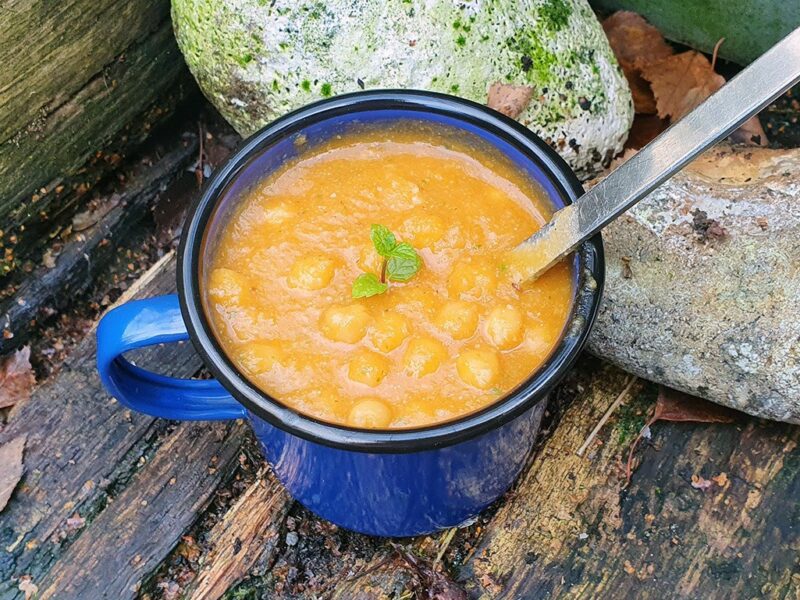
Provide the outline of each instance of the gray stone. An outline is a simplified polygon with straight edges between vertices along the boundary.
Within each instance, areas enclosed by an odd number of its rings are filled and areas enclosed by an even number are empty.
[[[800,149],[780,150],[720,147],[704,155],[603,231],[607,260],[607,285],[600,315],[590,341],[590,350],[637,375],[761,417],[800,424],[800,176]]]
[[[286,112],[330,95],[372,88],[415,88],[451,93],[485,104],[490,84],[497,81],[534,87],[533,100],[518,119],[551,143],[580,175],[590,175],[621,149],[631,123],[633,111],[630,93],[600,26],[586,0],[393,0],[389,3],[372,0],[172,0],[172,16],[178,43],[194,76],[209,99],[241,134],[247,135]]]

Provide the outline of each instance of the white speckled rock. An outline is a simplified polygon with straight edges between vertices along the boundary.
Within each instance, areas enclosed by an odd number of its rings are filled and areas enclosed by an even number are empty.
[[[633,111],[630,93],[602,30],[586,0],[254,0],[172,0],[173,23],[180,48],[205,94],[238,131],[246,136],[281,114],[326,96],[368,88],[416,88],[450,93],[484,103],[491,83],[498,81],[534,87],[534,100],[518,119],[551,143],[580,175],[590,175],[621,149],[631,123]]]
[[[721,147],[704,155],[603,231],[607,261],[606,293],[590,343],[591,351],[641,376],[760,417],[800,423],[800,175],[800,149],[784,150]],[[725,236],[704,241],[698,231],[709,225],[693,211],[699,209],[725,229]]]

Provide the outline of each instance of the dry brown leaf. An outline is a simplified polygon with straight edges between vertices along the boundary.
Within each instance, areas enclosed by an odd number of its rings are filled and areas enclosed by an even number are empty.
[[[518,118],[529,104],[531,100],[533,92],[533,88],[529,86],[506,84],[499,82],[495,82],[490,86],[488,94],[487,106],[513,119]]]
[[[19,578],[18,589],[24,593],[25,600],[31,600],[37,596],[38,592],[38,586],[34,584],[30,575],[26,575]]]
[[[0,361],[0,409],[12,406],[19,402],[29,398],[36,381],[30,362],[30,348],[27,346],[6,357]]]
[[[645,80],[649,81],[655,98],[658,117],[670,118],[672,122],[677,121],[704,101],[725,84],[725,79],[714,71],[712,64],[705,56],[695,51],[689,51],[671,56],[641,65],[640,71]],[[752,117],[730,136],[733,141],[750,145],[767,145],[767,137],[757,117]]]
[[[737,419],[739,412],[733,410],[667,387],[659,385],[659,392],[653,415],[645,424],[637,437],[633,442],[630,449],[626,469],[626,487],[630,482],[632,475],[632,465],[634,452],[644,433],[650,429],[652,425],[659,421],[715,423],[732,423]]]
[[[638,152],[638,149],[626,148],[623,153],[614,158],[605,173],[609,173],[617,168],[626,162]]]
[[[725,79],[713,71],[711,64],[705,56],[695,51],[685,52],[642,65],[641,70],[643,77],[650,82],[656,100],[657,112],[660,118],[669,118],[675,122],[692,110],[725,84]]]
[[[24,471],[23,462],[23,453],[26,440],[26,436],[22,435],[0,446],[0,512],[4,509]]]
[[[654,114],[636,114],[625,144],[625,149],[640,149],[649,143],[664,131],[668,127],[668,123]]]
[[[762,126],[758,117],[754,116],[749,119],[729,136],[731,141],[735,143],[758,146],[767,146],[768,140],[765,131]]]
[[[642,114],[654,114],[656,110],[656,103],[649,84],[641,77],[641,66],[664,58],[673,54],[673,49],[668,45],[659,31],[638,14],[627,11],[619,11],[606,18],[602,24],[610,45],[629,83],[636,112]]]
[[[705,400],[661,385],[654,413],[648,424],[651,425],[658,421],[716,423],[733,423],[740,414],[728,408]]]
[[[85,519],[81,517],[79,513],[75,512],[72,516],[67,518],[66,523],[66,529],[68,533],[72,533],[84,527],[85,523]]]
[[[725,487],[729,482],[728,476],[724,471],[718,475],[711,478],[717,485],[721,487]]]
[[[712,487],[713,483],[711,480],[706,479],[699,475],[693,474],[691,477],[691,486],[696,489],[699,489],[704,491]]]

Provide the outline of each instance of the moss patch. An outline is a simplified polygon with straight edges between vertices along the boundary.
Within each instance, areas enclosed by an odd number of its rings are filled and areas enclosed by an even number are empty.
[[[538,15],[548,29],[555,32],[559,31],[568,24],[573,9],[563,0],[550,0],[538,9]]]

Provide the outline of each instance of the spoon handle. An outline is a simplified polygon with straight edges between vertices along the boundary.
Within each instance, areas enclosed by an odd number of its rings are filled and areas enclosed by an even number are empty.
[[[744,69],[718,91],[674,124],[572,204],[556,212],[548,224],[510,252],[510,264],[514,266],[512,276],[520,283],[537,276],[636,203],[709,147],[727,136],[743,123],[800,80],[800,29],[799,27]]]

